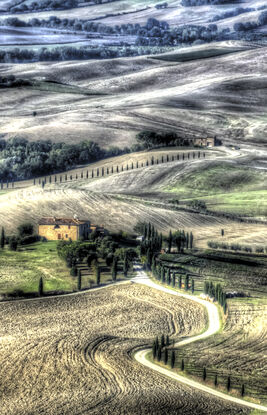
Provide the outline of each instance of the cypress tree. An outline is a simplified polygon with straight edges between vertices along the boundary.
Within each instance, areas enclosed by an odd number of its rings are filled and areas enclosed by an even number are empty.
[[[165,348],[164,353],[164,364],[167,365],[168,361],[168,350],[169,349]]]
[[[161,348],[159,348],[157,352],[157,359],[160,363],[161,359],[161,354],[162,356]]]
[[[193,294],[194,292],[194,279],[192,279],[191,284],[191,290]]]
[[[169,335],[167,335],[166,338],[166,346],[168,347],[170,344]]]
[[[157,335],[155,342],[156,350],[160,349],[159,348],[159,340]]]
[[[156,344],[154,340],[152,348],[153,358],[154,359],[155,359],[157,354]]]
[[[125,277],[127,276],[128,270],[128,263],[127,256],[125,253],[124,257],[123,266],[123,272]]]
[[[5,243],[5,234],[4,227],[2,227],[1,235],[0,246],[1,244],[1,249],[4,249]]]
[[[228,376],[227,381],[227,391],[229,392],[231,388],[231,380],[230,376]]]
[[[172,238],[173,240],[172,235],[171,229],[169,232],[168,241],[168,252],[171,252],[172,246]]]
[[[172,278],[172,286],[175,287],[176,278],[175,273],[171,274],[173,275]]]
[[[165,270],[163,266],[161,269],[161,279],[162,283],[165,283]]]
[[[214,384],[216,388],[218,384],[218,381],[217,374],[216,374],[214,380]]]
[[[165,339],[163,334],[161,337],[161,348],[164,348],[165,346]]]
[[[186,249],[190,248],[189,247],[189,242],[190,236],[189,238],[189,234],[187,231],[186,236]]]
[[[152,253],[150,248],[148,248],[146,256],[147,260],[147,264],[149,265],[149,269],[151,267],[152,259]]]
[[[189,278],[188,274],[186,274],[185,281],[185,290],[187,291],[189,287]]]
[[[117,259],[114,257],[112,265],[111,273],[112,275],[112,280],[115,281],[116,281],[117,275]]]
[[[184,359],[182,359],[181,362],[181,371],[184,371]]]
[[[81,276],[81,271],[79,268],[78,273],[78,277],[77,286],[79,292],[81,289],[81,281],[82,283]]]
[[[100,284],[101,274],[101,267],[100,269],[99,264],[96,268],[96,284],[98,285]]]
[[[155,276],[156,276],[156,263],[155,256],[153,256],[152,261],[152,275]]]
[[[175,352],[176,351],[172,350],[171,357],[171,367],[173,370],[175,363]]]
[[[189,245],[191,250],[193,247],[193,234],[194,233],[190,232],[189,241]]]
[[[226,300],[223,307],[224,313],[225,315],[227,311],[227,305]]]
[[[148,228],[148,240],[152,239],[151,238],[151,224],[149,221]]]
[[[242,384],[241,392],[241,396],[244,397],[245,393],[245,386],[246,385]]]
[[[43,278],[41,277],[40,276],[38,290],[38,294],[39,296],[43,296],[44,292],[44,287]]]
[[[182,277],[183,276],[179,275],[179,289],[183,288],[182,287]]]
[[[204,293],[207,294],[208,294],[209,287],[208,286],[209,284],[206,280],[204,283]]]
[[[170,270],[168,267],[167,274],[167,282],[169,286],[171,282]]]
[[[207,375],[205,366],[203,369],[203,379],[205,382]]]

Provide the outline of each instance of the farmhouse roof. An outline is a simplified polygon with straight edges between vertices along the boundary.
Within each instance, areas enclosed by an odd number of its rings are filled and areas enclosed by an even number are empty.
[[[44,217],[40,219],[38,223],[40,225],[68,225],[77,226],[83,224],[89,223],[89,221],[87,220],[83,220],[72,218],[64,218],[48,217]]]

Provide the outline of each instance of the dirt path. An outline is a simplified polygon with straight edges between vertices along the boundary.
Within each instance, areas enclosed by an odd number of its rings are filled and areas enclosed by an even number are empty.
[[[180,347],[194,342],[215,334],[220,328],[220,320],[217,307],[212,303],[210,303],[197,297],[186,294],[182,294],[157,284],[148,278],[147,274],[139,268],[137,271],[138,272],[137,277],[133,279],[133,282],[143,284],[155,289],[157,289],[169,294],[183,297],[201,304],[206,308],[208,315],[209,325],[206,331],[196,336],[190,337],[175,344],[175,347]],[[168,377],[179,381],[184,384],[215,396],[222,399],[244,406],[262,411],[267,412],[267,407],[242,400],[218,391],[214,389],[197,382],[173,372],[170,370],[159,366],[151,362],[147,359],[147,355],[151,350],[146,348],[137,352],[134,357],[140,363]]]

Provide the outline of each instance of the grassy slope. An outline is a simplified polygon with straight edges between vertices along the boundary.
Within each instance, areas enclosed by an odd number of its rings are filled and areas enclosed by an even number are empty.
[[[0,251],[0,295],[6,293],[10,293],[16,290],[21,290],[27,293],[36,293],[38,289],[39,280],[42,276],[44,283],[45,291],[72,291],[77,289],[77,277],[70,276],[70,269],[66,267],[65,262],[58,257],[56,249],[57,241],[50,241],[35,243],[21,248],[17,251],[10,251],[8,247]],[[81,271],[82,281],[82,288],[91,288],[96,286],[96,278],[92,269],[88,269],[88,265],[84,262],[77,265]],[[101,269],[101,284],[110,283],[112,280],[110,267],[106,267],[106,262],[100,258],[98,262]],[[122,273],[122,265],[119,261],[119,265],[117,280],[125,279]],[[134,276],[133,272],[129,271],[128,277]]]
[[[214,167],[212,166],[203,169],[197,170],[183,176],[175,182],[166,186],[166,191],[175,193],[179,199],[185,200],[196,199],[203,199],[206,203],[207,207],[212,210],[233,213],[245,216],[254,216],[267,217],[267,173],[243,167],[233,166],[221,163]]]
[[[18,251],[14,252],[7,249],[0,251],[0,293],[10,292],[16,289],[20,289],[26,292],[37,292],[39,280],[42,276],[45,284],[45,290],[59,290],[72,291],[77,285],[75,278],[71,277],[69,271],[64,262],[58,256],[56,250],[56,242],[51,241],[46,243],[39,242],[22,248]]]

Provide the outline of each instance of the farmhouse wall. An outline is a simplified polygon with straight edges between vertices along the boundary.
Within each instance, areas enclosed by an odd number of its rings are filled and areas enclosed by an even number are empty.
[[[39,235],[44,237],[49,240],[67,240],[70,238],[74,241],[79,239],[79,226],[67,225],[39,225],[39,232],[38,230]]]

